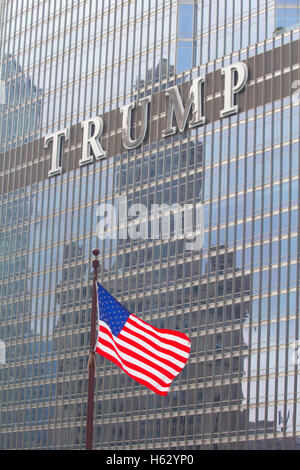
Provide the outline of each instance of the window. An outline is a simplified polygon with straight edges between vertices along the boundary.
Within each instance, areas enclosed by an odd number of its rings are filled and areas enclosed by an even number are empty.
[[[194,7],[193,3],[189,2],[184,2],[182,1],[178,3],[177,18],[177,73],[179,73],[189,69],[194,65],[194,43],[193,39],[194,31]]]
[[[194,10],[193,12],[194,7],[193,4],[189,4],[183,3],[185,4],[179,4],[178,7],[178,37],[182,38],[186,37],[187,38],[191,38],[193,35],[193,28]]]

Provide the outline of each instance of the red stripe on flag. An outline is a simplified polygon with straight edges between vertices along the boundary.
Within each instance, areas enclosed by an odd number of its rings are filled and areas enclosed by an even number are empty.
[[[153,358],[158,360],[167,366],[168,366],[174,369],[179,373],[182,369],[177,365],[173,362],[159,355],[159,353],[156,354],[152,351],[141,345],[138,338],[137,339],[136,341],[121,334],[120,333],[118,337],[128,344],[130,346],[137,347],[141,352],[142,353],[146,353]],[[169,350],[168,353],[169,355]]]
[[[175,336],[184,340],[188,342],[190,342],[190,340],[186,334],[173,330],[165,329],[161,329],[147,323],[142,320],[135,315],[133,314],[129,315],[131,316],[138,320],[138,322],[134,324],[136,324],[140,322],[144,323],[146,325],[151,327],[151,329],[152,329],[159,333],[165,334],[169,334]],[[128,321],[130,318],[129,316]]]
[[[167,377],[172,380],[178,374],[173,374],[156,363],[151,361],[141,354],[136,353],[136,352],[129,348],[127,348],[119,344],[116,344],[116,348],[120,351],[149,366],[161,373]],[[122,360],[124,361],[123,357]]]
[[[129,372],[125,369],[123,367],[118,361],[115,357],[103,351],[97,347],[96,352],[114,363],[118,366],[128,375],[133,379],[139,383],[145,386],[153,391],[158,394],[163,396],[167,396],[168,392],[168,390],[166,391],[162,391],[158,388],[157,388],[152,384],[148,382],[148,381],[136,376]],[[169,388],[171,384],[170,384],[166,386]]]
[[[125,359],[121,356],[120,355],[117,348],[115,344],[113,345],[109,342],[102,338],[100,342],[98,343],[112,350],[116,353],[120,361],[120,368],[122,365],[122,369],[126,371],[126,366],[138,372],[139,372],[153,380],[159,385],[163,387],[169,386],[171,384],[166,382],[165,382],[159,377],[153,373],[142,367],[136,364]],[[171,377],[170,380],[171,381],[174,377]]]
[[[129,333],[148,344],[158,351],[166,354],[170,356],[172,361],[172,357],[177,360],[184,363],[186,362],[188,358],[180,356],[180,355],[171,350],[167,348],[167,343],[165,347],[160,346],[156,343],[155,342],[155,338],[152,340],[136,332],[134,332],[125,326],[124,326],[120,333],[118,337],[123,339],[126,340],[126,336],[123,336],[122,333],[124,331]]]
[[[173,338],[165,338],[161,336],[155,332],[148,329],[139,324],[138,324],[133,321],[129,317],[125,325],[128,323],[137,328],[142,332],[146,333],[161,342],[167,345],[173,346],[185,352],[189,353],[190,349],[191,348],[187,346],[180,343],[175,339],[177,338],[171,339]],[[165,334],[169,334],[172,335],[172,332],[168,332],[168,330],[164,330],[168,333]]]

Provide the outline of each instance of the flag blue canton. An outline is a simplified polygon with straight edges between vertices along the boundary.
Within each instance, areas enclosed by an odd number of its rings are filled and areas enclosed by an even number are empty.
[[[131,313],[115,299],[98,283],[98,294],[99,316],[100,320],[105,322],[109,327],[113,335],[117,337],[125,324],[127,320]]]

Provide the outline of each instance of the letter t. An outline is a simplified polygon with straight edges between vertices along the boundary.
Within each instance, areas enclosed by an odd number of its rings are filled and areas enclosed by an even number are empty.
[[[56,175],[61,174],[62,170],[61,164],[62,142],[63,136],[67,142],[69,136],[69,129],[65,128],[64,130],[60,131],[50,134],[46,135],[44,141],[44,148],[47,148],[50,141],[53,140],[52,154],[51,161],[51,168],[48,173],[49,177]]]

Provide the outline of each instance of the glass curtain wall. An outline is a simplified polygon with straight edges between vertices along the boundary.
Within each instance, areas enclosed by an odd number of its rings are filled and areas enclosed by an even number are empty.
[[[68,0],[34,1],[17,0],[5,2],[1,35],[1,76],[5,99],[0,105],[1,175],[13,182],[10,191],[0,187],[0,340],[6,345],[5,362],[0,364],[0,448],[84,449],[85,435],[91,294],[91,250],[100,248],[100,279],[106,289],[131,311],[156,327],[177,329],[191,336],[192,350],[188,364],[176,380],[168,397],[160,397],[138,384],[105,359],[97,356],[94,447],[98,449],[299,448],[300,422],[299,399],[299,370],[294,358],[299,332],[299,105],[289,96],[205,125],[104,159],[33,183],[31,160],[39,159],[30,143],[46,134],[79,123],[90,116],[101,115],[146,94],[155,95],[167,87],[216,70],[237,60],[246,61],[251,57],[299,40],[299,28],[272,39],[275,24],[275,2],[205,2]],[[154,203],[204,203],[204,245],[200,251],[187,251],[183,240],[98,240],[96,236],[96,208],[103,202],[116,203],[125,195],[129,206],[141,202],[148,208]],[[66,156],[71,162],[82,135],[80,128]],[[25,160],[14,160],[14,147]],[[181,54],[181,47],[192,48],[191,53]],[[182,19],[193,15],[192,26]],[[22,165],[23,177],[16,175]]]

